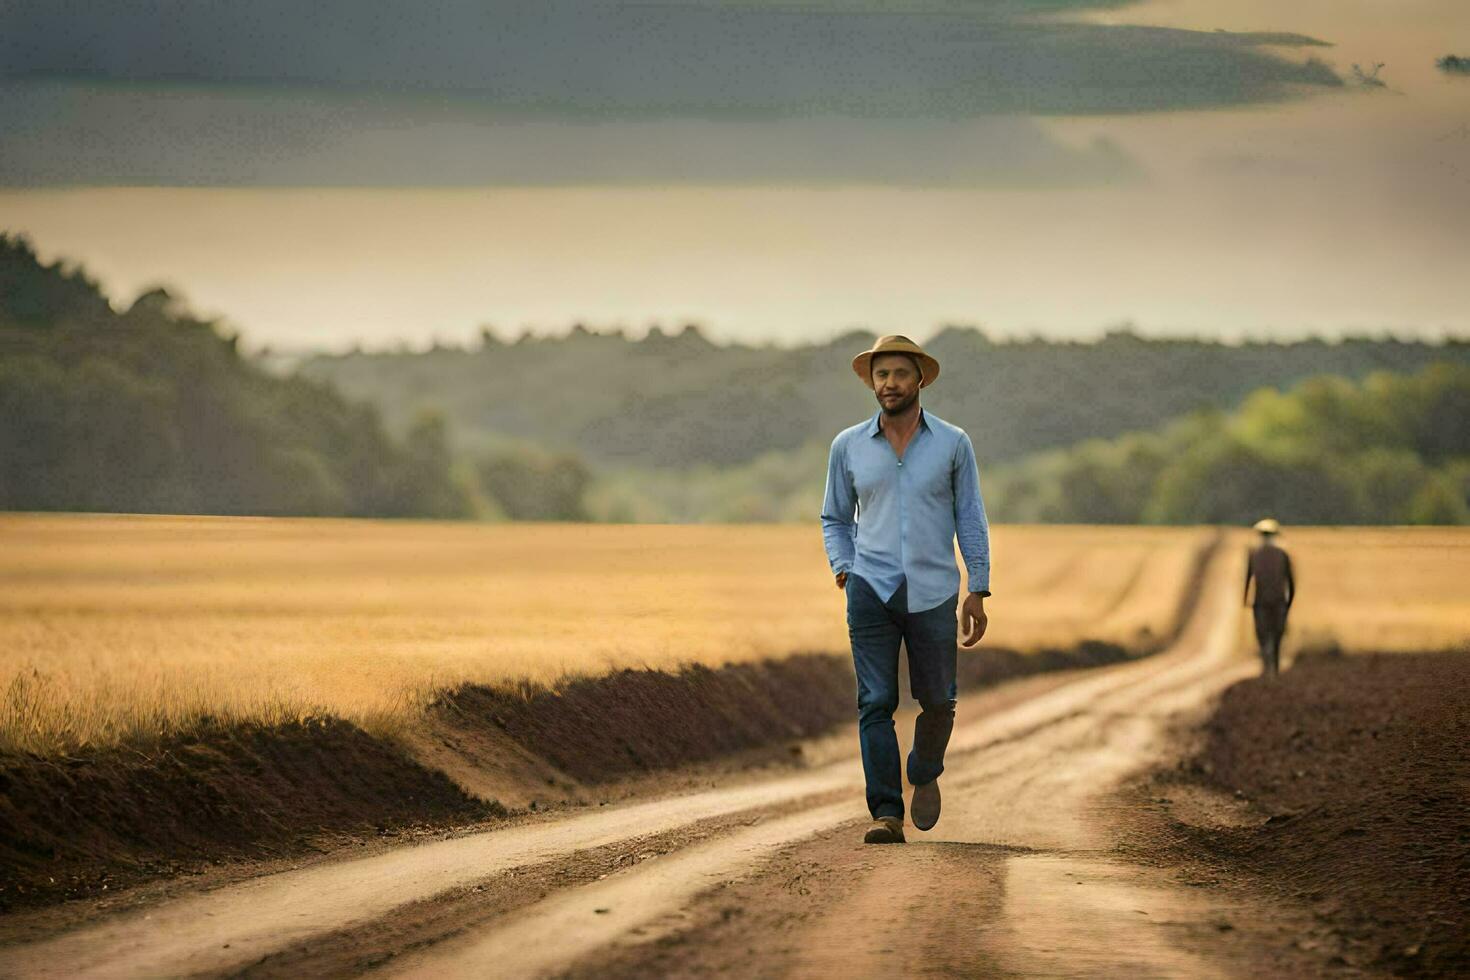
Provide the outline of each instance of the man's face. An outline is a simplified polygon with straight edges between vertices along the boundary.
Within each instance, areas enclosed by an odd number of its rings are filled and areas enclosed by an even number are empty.
[[[920,376],[913,359],[903,354],[879,354],[872,358],[870,365],[875,396],[885,414],[896,415],[908,409],[918,398],[920,387]]]

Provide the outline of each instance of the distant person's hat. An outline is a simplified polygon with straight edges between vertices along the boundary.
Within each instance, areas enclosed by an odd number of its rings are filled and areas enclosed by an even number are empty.
[[[868,387],[872,387],[870,362],[875,355],[889,353],[907,354],[919,362],[921,376],[920,387],[926,387],[938,377],[940,369],[939,362],[910,339],[901,335],[889,335],[880,338],[875,342],[872,348],[857,355],[852,362],[853,370]]]
[[[1280,528],[1279,523],[1274,519],[1270,518],[1266,518],[1256,522],[1253,526],[1254,529],[1265,534],[1275,534],[1279,532]]]

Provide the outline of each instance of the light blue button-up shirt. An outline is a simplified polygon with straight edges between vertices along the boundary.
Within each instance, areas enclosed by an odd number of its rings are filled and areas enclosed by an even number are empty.
[[[907,604],[910,613],[932,609],[958,592],[960,579],[953,548],[956,537],[967,569],[969,591],[989,595],[989,535],[972,442],[965,431],[921,409],[919,424],[900,460],[880,427],[881,408],[869,420],[841,431],[832,442],[821,519],[826,550],[834,576],[845,571],[865,579],[886,603],[906,577],[908,583]]]

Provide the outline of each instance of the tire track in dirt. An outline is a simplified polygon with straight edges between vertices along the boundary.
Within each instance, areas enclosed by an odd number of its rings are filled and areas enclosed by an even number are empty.
[[[105,977],[191,974],[229,970],[324,933],[389,914],[397,908],[476,883],[493,874],[563,858],[576,852],[686,826],[696,821],[770,805],[794,803],[804,797],[862,785],[846,767],[832,766],[825,771],[627,806],[405,848],[367,858],[328,863],[247,881],[206,894],[192,895],[44,940],[0,950],[0,974],[42,977]]]
[[[325,934],[264,956],[261,960],[225,975],[251,980],[357,975],[389,962],[396,956],[444,941],[542,901],[558,891],[589,885],[640,863],[784,815],[782,804],[705,820],[665,833],[632,838],[576,852],[564,858],[512,870],[395,910],[392,914],[354,927]],[[807,802],[828,805],[850,795],[843,789]]]

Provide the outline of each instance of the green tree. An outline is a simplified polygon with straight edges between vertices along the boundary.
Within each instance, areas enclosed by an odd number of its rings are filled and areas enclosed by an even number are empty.
[[[1249,524],[1266,512],[1293,524],[1355,523],[1360,519],[1361,505],[1354,482],[1344,466],[1325,453],[1272,455],[1232,437],[1192,447],[1165,467],[1142,514],[1147,523],[1208,523]]]
[[[1407,507],[1407,522],[1417,524],[1470,524],[1470,502],[1467,498],[1463,483],[1453,478],[1450,474],[1439,473],[1434,475],[1419,488]]]
[[[448,440],[448,423],[441,412],[426,410],[421,413],[408,432],[405,451],[397,471],[395,513],[406,516],[411,515],[444,518],[463,518],[473,514],[473,507],[465,488],[454,481],[452,471],[453,460]]]
[[[495,453],[481,460],[478,469],[481,484],[509,517],[516,520],[561,521],[581,521],[589,519],[585,499],[591,480],[591,474],[584,463],[573,455],[544,453],[527,447]]]
[[[246,514],[335,514],[393,516],[466,516],[474,511],[470,490],[452,471],[443,418],[410,429],[406,444],[391,439],[374,408],[349,402],[327,383],[300,377],[275,377],[240,356],[236,336],[222,336],[217,324],[195,318],[165,288],[150,289],[119,314],[83,272],[40,263],[26,239],[0,234],[0,508]]]

